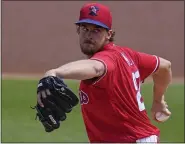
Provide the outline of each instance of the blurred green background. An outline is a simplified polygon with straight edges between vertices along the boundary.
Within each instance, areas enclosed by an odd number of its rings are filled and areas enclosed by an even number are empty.
[[[35,120],[35,110],[30,109],[30,106],[34,106],[36,102],[36,96],[35,92],[37,84],[37,81],[33,80],[2,80],[2,142],[88,142],[88,140],[82,118],[80,110],[80,105],[74,108],[72,112],[68,114],[67,120],[62,123],[60,128],[51,133],[46,133],[43,128],[40,122]],[[161,136],[160,138],[161,142],[184,142],[184,84],[172,84],[169,88],[166,94],[166,99],[170,108],[172,115],[170,119],[164,123],[159,124],[153,121],[152,121],[155,125],[159,127],[161,131]],[[152,84],[144,84],[142,87],[143,90],[142,93],[144,97],[146,107],[150,116],[150,109],[152,101]],[[79,83],[76,81],[66,81],[69,87],[78,95],[78,89]]]

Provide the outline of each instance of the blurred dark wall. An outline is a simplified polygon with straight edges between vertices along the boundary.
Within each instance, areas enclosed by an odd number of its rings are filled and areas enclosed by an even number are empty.
[[[3,1],[2,4],[2,72],[29,73],[43,73],[48,69],[57,67],[65,63],[84,58],[80,51],[78,41],[78,37],[74,23],[78,19],[80,7],[86,2],[82,1],[25,1],[27,2],[19,1]],[[100,2],[109,6],[113,14],[113,28],[116,32],[116,43],[120,45],[127,46],[146,53],[153,54],[166,58],[172,62],[173,76],[184,76],[184,1],[158,1],[154,2],[150,1],[137,1],[139,2],[117,1],[113,2],[109,1],[106,2]]]

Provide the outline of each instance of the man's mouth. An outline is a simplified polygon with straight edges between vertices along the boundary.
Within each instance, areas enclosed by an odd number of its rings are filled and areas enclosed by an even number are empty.
[[[94,44],[92,41],[88,40],[86,40],[85,43],[88,44]]]

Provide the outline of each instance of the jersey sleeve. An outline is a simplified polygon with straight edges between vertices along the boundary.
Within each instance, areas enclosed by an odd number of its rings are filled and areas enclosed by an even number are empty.
[[[89,59],[94,60],[95,60],[99,61],[103,63],[105,67],[105,71],[103,75],[99,77],[88,80],[85,81],[92,85],[97,86],[104,88],[108,86],[106,85],[110,82],[112,82],[113,76],[112,77],[113,73],[113,72],[115,68],[114,60],[108,55],[100,53],[95,54],[93,57],[92,57]]]
[[[158,56],[148,54],[140,52],[136,52],[136,53],[138,68],[140,72],[141,79],[143,82],[145,78],[146,79],[149,76],[156,71],[157,71],[158,68],[160,63],[159,58]]]

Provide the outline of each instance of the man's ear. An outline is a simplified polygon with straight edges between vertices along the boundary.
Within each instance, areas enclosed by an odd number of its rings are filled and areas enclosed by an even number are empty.
[[[107,34],[108,33],[107,38],[109,41],[113,33],[113,30],[108,30]]]
[[[81,33],[80,32],[80,26],[78,25],[76,26],[77,34]]]

